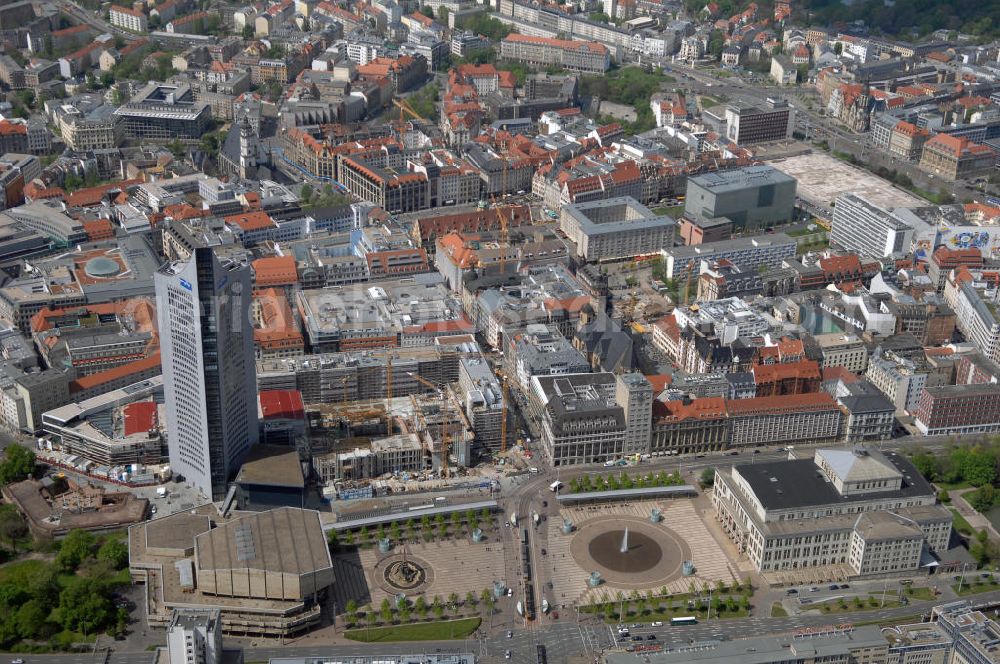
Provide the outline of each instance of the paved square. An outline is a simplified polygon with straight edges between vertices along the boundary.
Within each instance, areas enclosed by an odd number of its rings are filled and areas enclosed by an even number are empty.
[[[670,594],[687,593],[692,580],[699,588],[704,582],[714,585],[720,580],[726,583],[741,579],[738,567],[731,562],[696,511],[690,500],[634,501],[626,503],[576,507],[563,509],[560,515],[574,523],[574,534],[564,535],[561,530],[561,519],[549,519],[548,527],[549,556],[545,559],[546,573],[553,583],[552,595],[556,604],[588,604],[598,600],[606,593],[613,595],[620,590],[627,593],[634,590],[659,592],[664,586]],[[673,564],[666,571],[659,565],[647,571],[625,576],[606,570],[602,572],[603,583],[595,589],[588,586],[591,569],[584,568],[580,562],[580,551],[587,543],[573,541],[580,535],[588,536],[594,528],[621,530],[625,523],[643,523],[642,532],[665,544],[680,538],[680,549],[694,560],[696,570],[693,576],[683,576],[673,572]],[[663,520],[656,524],[648,520],[653,507],[662,510]]]
[[[887,208],[925,206],[929,203],[895,186],[890,182],[837,159],[825,153],[814,152],[806,154],[767,161],[770,165],[797,179],[797,195],[808,202],[823,207],[830,208],[832,202],[842,193],[853,192],[867,199],[877,206]]]

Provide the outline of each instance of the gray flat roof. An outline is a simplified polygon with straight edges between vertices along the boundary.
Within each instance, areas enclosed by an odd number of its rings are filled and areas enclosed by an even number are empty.
[[[498,503],[494,500],[487,500],[468,503],[436,505],[404,511],[362,518],[341,520],[334,523],[327,523],[322,526],[325,531],[335,530],[340,531],[369,526],[388,523],[395,521],[404,521],[411,518],[419,518],[425,515],[433,517],[439,514],[445,515],[460,511],[488,509],[493,510],[498,508]],[[428,496],[428,500],[434,499]]]
[[[661,496],[673,497],[697,495],[697,489],[692,485],[680,485],[665,487],[648,487],[627,489],[559,494],[556,499],[562,504],[587,501],[617,499],[646,498]]]
[[[744,464],[735,467],[766,510],[797,508],[860,501],[868,501],[879,498],[902,498],[934,495],[935,491],[906,458],[891,452],[887,452],[883,455],[903,476],[902,489],[842,496],[820,470],[813,458]]]
[[[397,654],[387,655],[374,652],[370,655],[359,656],[332,655],[315,657],[293,658],[271,658],[268,664],[475,664],[475,655],[468,653],[445,653]]]
[[[731,191],[738,191],[748,187],[754,187],[779,183],[796,182],[795,178],[769,165],[756,165],[737,169],[707,173],[689,178],[688,182],[718,194]]]
[[[796,240],[784,233],[775,233],[764,235],[737,238],[696,245],[689,245],[664,249],[663,253],[672,256],[676,259],[685,258],[711,257],[715,254],[743,249],[758,248],[762,250],[772,247],[783,246],[796,246]]]

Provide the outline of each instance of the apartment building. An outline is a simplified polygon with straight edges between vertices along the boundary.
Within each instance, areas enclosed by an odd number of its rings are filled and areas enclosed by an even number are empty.
[[[826,568],[826,573],[842,578],[912,572],[920,568],[923,544],[932,552],[947,550],[951,529],[952,513],[936,503],[936,492],[904,456],[862,449],[818,449],[812,457],[717,468],[712,499],[718,521],[740,552],[756,569],[764,573],[812,567]]]
[[[917,161],[921,156],[924,146],[931,134],[927,130],[905,121],[898,121],[891,130],[887,146],[890,153],[908,161]]]
[[[535,37],[516,33],[512,33],[501,41],[500,58],[507,60],[522,62],[531,66],[542,67],[556,66],[567,70],[585,73],[603,73],[610,69],[611,55],[607,47],[598,42],[555,39],[547,37]]]
[[[122,28],[134,32],[146,32],[148,29],[148,19],[145,13],[134,9],[117,5],[112,5],[109,11],[110,23],[114,26]]]

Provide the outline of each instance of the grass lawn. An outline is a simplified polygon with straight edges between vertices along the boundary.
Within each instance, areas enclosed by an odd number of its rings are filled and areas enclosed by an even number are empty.
[[[949,508],[953,515],[953,526],[956,531],[963,535],[970,536],[974,535],[974,530],[965,518],[954,508]]]
[[[0,566],[0,585],[2,585],[10,580],[18,579],[34,573],[40,570],[48,564],[44,560],[31,559],[17,561]]]
[[[717,105],[720,103],[717,99],[707,95],[701,95],[700,100],[703,108],[709,108]]]
[[[682,203],[681,205],[668,207],[658,207],[651,210],[658,215],[667,215],[676,219],[682,216],[684,212],[685,207]]]
[[[474,632],[482,622],[480,617],[455,620],[412,624],[378,628],[348,630],[343,633],[346,638],[363,642],[426,641],[457,639],[465,638]]]
[[[952,585],[952,589],[958,594],[962,596],[966,595],[982,593],[992,591],[997,589],[997,584],[986,582],[978,578],[974,580],[967,576],[965,583],[961,584],[961,592],[959,592],[959,584]]]
[[[776,602],[772,604],[771,613],[771,617],[787,617],[788,613],[783,606],[781,602]]]
[[[901,603],[892,595],[887,594],[885,600],[883,607],[881,594],[873,594],[863,600],[860,607],[854,603],[853,598],[846,601],[846,606],[838,600],[834,600],[807,605],[802,605],[802,610],[806,611],[818,608],[825,615],[830,614],[847,613],[873,610],[883,608],[895,608],[901,606]]]
[[[904,595],[912,600],[931,600],[935,598],[933,590],[927,587],[911,587],[904,591]]]

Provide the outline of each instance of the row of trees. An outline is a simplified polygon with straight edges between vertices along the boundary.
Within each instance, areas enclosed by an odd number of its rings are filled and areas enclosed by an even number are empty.
[[[360,610],[356,600],[349,600],[345,606],[345,618],[349,627],[356,626],[363,620],[368,627],[378,624],[407,623],[415,619],[425,620],[430,616],[437,620],[477,611],[479,607],[487,611],[492,611],[495,605],[495,600],[490,589],[483,589],[478,595],[473,591],[469,591],[463,601],[457,593],[451,593],[445,602],[440,596],[436,596],[429,602],[422,594],[413,601],[405,598],[401,601],[394,602],[387,598],[383,599],[377,612],[371,604]]]
[[[115,607],[112,599],[117,573],[128,565],[128,552],[126,544],[115,536],[102,541],[86,531],[72,531],[61,543],[54,562],[24,561],[9,568],[0,589],[0,646],[8,648],[19,641],[33,641],[51,638],[60,647],[70,646],[78,634],[89,635],[105,630],[116,633],[124,631],[128,620],[127,608]]]
[[[737,581],[729,586],[720,580],[713,586],[704,581],[699,588],[694,581],[689,582],[688,595],[671,595],[665,587],[661,588],[659,594],[649,591],[643,594],[636,590],[628,594],[618,591],[613,597],[604,592],[599,602],[583,608],[586,612],[603,614],[608,621],[617,621],[635,617],[662,616],[671,612],[688,613],[693,610],[705,613],[711,606],[713,614],[721,616],[726,612],[734,613],[744,613],[750,610],[753,588],[749,578],[742,582]]]
[[[651,474],[641,475],[634,477],[623,471],[617,475],[610,473],[604,478],[599,477],[595,479],[588,475],[572,479],[569,484],[570,492],[575,493],[595,491],[627,489],[637,488],[678,486],[684,483],[679,473],[669,473],[662,471],[655,475]]]
[[[330,531],[328,538],[331,547],[362,545],[367,546],[387,537],[393,542],[428,540],[436,535],[440,538],[458,534],[463,525],[469,533],[477,528],[486,529],[494,526],[494,519],[488,509],[484,509],[477,513],[472,510],[461,512],[452,512],[449,518],[440,513],[433,518],[425,514],[418,521],[411,518],[402,523],[394,521],[387,526],[381,523],[375,530],[364,527],[357,530],[339,534],[335,531]]]

